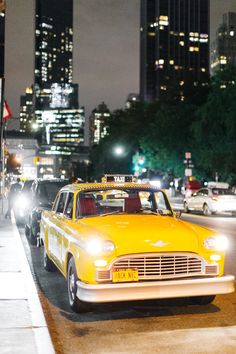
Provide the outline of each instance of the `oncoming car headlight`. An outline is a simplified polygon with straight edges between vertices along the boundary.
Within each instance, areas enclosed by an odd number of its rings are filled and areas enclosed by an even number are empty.
[[[98,239],[91,239],[86,242],[86,246],[85,247],[86,251],[91,255],[95,255],[94,256],[102,254],[108,254],[112,253],[115,249],[115,246],[113,242],[108,240],[106,241],[105,241]]]
[[[227,237],[223,236],[217,236],[215,237],[210,237],[204,240],[204,247],[210,250],[212,250],[225,251],[228,247],[229,243]]]
[[[20,208],[26,209],[24,208],[28,207],[29,203],[29,200],[24,196],[19,196],[15,201],[15,207]]]

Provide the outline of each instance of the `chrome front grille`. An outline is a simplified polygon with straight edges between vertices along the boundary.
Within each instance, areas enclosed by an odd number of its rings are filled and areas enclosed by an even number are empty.
[[[152,280],[173,279],[183,277],[199,276],[210,275],[214,276],[218,274],[218,265],[214,264],[210,265],[205,262],[202,258],[195,254],[189,253],[161,253],[157,254],[152,254],[132,255],[122,256],[113,262],[109,270],[97,270],[97,281],[108,281],[112,279],[112,271],[115,269],[134,269],[138,270],[139,280]]]

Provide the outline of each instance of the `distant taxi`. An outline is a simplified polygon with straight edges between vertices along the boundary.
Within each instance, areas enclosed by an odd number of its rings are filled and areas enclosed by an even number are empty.
[[[107,176],[106,180],[101,183],[89,183],[68,185],[62,188],[58,194],[51,211],[43,211],[41,223],[40,234],[44,242],[44,266],[47,271],[52,271],[56,266],[67,279],[69,304],[74,311],[82,312],[87,310],[89,303],[183,297],[192,297],[196,303],[205,304],[210,303],[214,298],[216,294],[226,294],[234,291],[234,277],[230,275],[224,275],[224,267],[225,251],[227,247],[227,238],[211,230],[180,220],[177,214],[173,212],[172,208],[164,191],[152,185],[133,183],[129,176]]]

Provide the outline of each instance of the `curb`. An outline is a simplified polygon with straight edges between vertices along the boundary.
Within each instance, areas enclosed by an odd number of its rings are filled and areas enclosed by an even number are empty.
[[[55,352],[46,321],[44,315],[35,283],[33,279],[28,261],[26,257],[24,249],[19,232],[16,225],[15,218],[12,216],[13,231],[17,241],[17,245],[19,250],[19,258],[23,275],[24,275],[26,290],[28,296],[28,300],[30,315],[32,322],[32,329],[34,334],[37,351],[38,354],[55,354]]]

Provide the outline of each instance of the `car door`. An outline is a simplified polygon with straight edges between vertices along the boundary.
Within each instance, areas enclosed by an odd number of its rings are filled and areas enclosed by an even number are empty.
[[[203,210],[203,206],[206,202],[208,197],[208,190],[204,188],[202,189],[200,189],[197,193],[196,203],[195,206],[196,210],[201,211]]]
[[[62,242],[64,230],[64,222],[63,224],[64,211],[66,203],[68,193],[65,191],[63,191],[59,193],[58,201],[56,206],[54,215],[52,217],[52,226],[50,230],[50,243],[49,245],[51,254],[58,267],[61,269],[62,265],[61,248],[62,250]]]
[[[191,197],[188,202],[189,209],[196,210],[196,211],[199,210],[201,202],[202,194],[202,190],[197,191],[199,192],[194,193]]]
[[[69,237],[73,235],[75,231],[74,228],[74,194],[73,192],[69,192],[67,198],[65,207],[63,217],[61,220],[61,224],[62,226],[63,232],[61,235],[61,257],[60,261],[62,265],[62,268],[65,268],[66,257],[68,248],[69,241]]]

